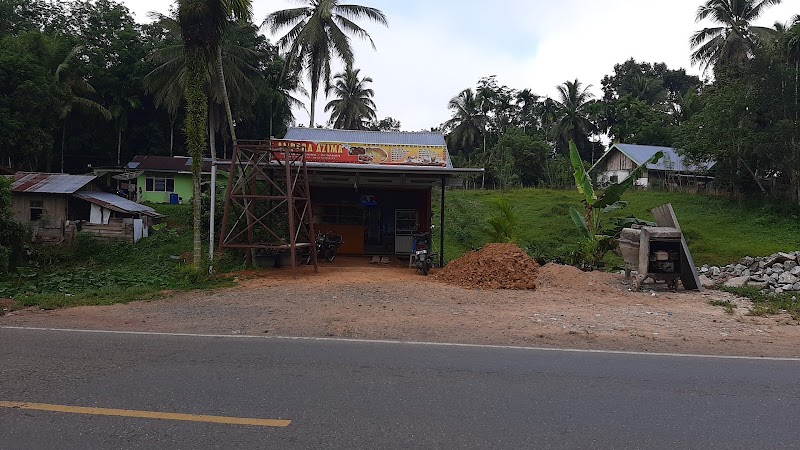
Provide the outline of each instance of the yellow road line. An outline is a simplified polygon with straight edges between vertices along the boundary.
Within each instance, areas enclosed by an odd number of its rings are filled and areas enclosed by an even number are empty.
[[[286,427],[291,424],[291,420],[246,418],[219,416],[173,413],[133,410],[86,407],[23,402],[0,401],[0,408],[9,408],[79,414],[140,418],[214,423],[238,425],[247,425],[267,427]]]

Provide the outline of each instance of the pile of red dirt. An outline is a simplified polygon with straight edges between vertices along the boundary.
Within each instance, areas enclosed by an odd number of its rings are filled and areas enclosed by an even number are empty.
[[[489,289],[534,289],[538,265],[528,254],[514,244],[488,244],[480,250],[467,253],[462,257],[451,262],[444,268],[433,275],[435,279],[448,283],[470,288]]]

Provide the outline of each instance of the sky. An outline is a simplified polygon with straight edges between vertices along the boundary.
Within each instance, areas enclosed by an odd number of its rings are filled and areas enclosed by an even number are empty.
[[[702,76],[700,68],[690,65],[690,36],[694,31],[713,25],[709,22],[695,23],[695,14],[702,0],[405,0],[354,0],[345,2],[378,8],[387,16],[388,27],[365,21],[358,22],[372,36],[376,50],[367,42],[354,39],[355,67],[372,79],[378,118],[390,116],[400,121],[404,131],[417,131],[439,126],[452,116],[447,106],[450,99],[466,88],[475,86],[480,78],[495,74],[499,83],[515,89],[529,89],[542,96],[556,96],[556,86],[568,80],[578,79],[599,97],[602,77],[613,73],[614,65],[633,58],[640,62],[665,62],[670,69],[685,68],[690,73]],[[800,10],[797,0],[784,0],[781,4],[769,8],[754,24],[770,27],[777,21],[786,22]],[[139,22],[147,22],[147,11],[168,12],[171,2],[162,0],[122,0]],[[296,7],[304,2],[294,0],[254,0],[254,22],[259,23],[271,12]],[[322,111],[327,101],[321,93],[317,103],[316,123],[325,125],[328,118]],[[308,112],[301,109],[295,111],[297,122],[308,126]],[[267,37],[274,41],[283,35],[272,36],[266,31]],[[335,64],[334,71],[341,70],[341,64]]]

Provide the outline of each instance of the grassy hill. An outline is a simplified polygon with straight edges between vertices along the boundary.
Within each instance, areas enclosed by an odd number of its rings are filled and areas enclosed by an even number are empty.
[[[698,195],[643,191],[629,191],[622,198],[631,204],[614,216],[620,217],[635,216],[642,219],[653,220],[650,209],[666,203],[672,203],[690,246],[696,264],[727,264],[737,261],[744,256],[759,256],[781,251],[800,249],[800,220],[796,213],[780,212],[773,206]],[[503,192],[454,190],[447,193],[445,251],[446,259],[451,260],[474,248],[482,246],[490,239],[483,230],[488,227],[487,219],[497,213],[492,199],[504,197],[514,206],[518,220],[515,242],[535,255],[550,259],[562,257],[574,248],[579,239],[578,233],[568,215],[569,206],[580,206],[580,195],[575,191],[560,191],[537,189],[520,189]]]

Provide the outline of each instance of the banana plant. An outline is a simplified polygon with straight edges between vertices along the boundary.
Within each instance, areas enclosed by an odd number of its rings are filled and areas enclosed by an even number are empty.
[[[574,207],[570,207],[570,215],[580,234],[587,242],[586,247],[592,255],[586,255],[592,266],[599,264],[606,252],[613,248],[615,244],[615,236],[602,233],[602,222],[603,214],[610,213],[626,207],[628,203],[621,200],[623,193],[633,186],[636,180],[640,178],[647,169],[647,165],[656,163],[664,156],[663,152],[658,152],[646,162],[635,169],[621,182],[612,184],[603,192],[598,194],[595,190],[589,174],[586,170],[574,142],[570,140],[570,158],[574,171],[574,177],[578,191],[585,196],[582,200],[584,207],[583,214]]]

